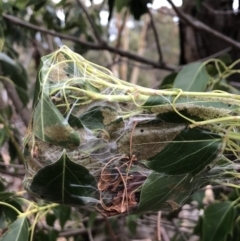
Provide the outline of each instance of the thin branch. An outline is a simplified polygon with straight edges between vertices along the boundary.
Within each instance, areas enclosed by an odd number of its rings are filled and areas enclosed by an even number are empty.
[[[30,114],[29,110],[25,107],[23,106],[22,102],[19,97],[16,90],[11,83],[8,82],[3,80],[2,82],[6,90],[8,95],[12,102],[17,113],[21,118],[25,126],[27,127],[30,119]]]
[[[25,171],[21,172],[17,171],[19,172],[14,172],[6,170],[4,170],[0,169],[0,173],[6,175],[17,177],[21,178],[25,175]]]
[[[91,17],[86,9],[84,5],[81,1],[82,0],[76,0],[76,1],[80,8],[82,8],[82,9],[86,16],[92,28],[94,35],[99,43],[104,44],[104,42],[101,38],[95,25],[94,22],[93,22]]]
[[[109,235],[112,241],[117,241],[117,238],[115,234],[109,221],[107,217],[104,216],[105,223],[107,230],[108,228]]]
[[[121,45],[121,41],[122,33],[124,29],[125,25],[126,27],[126,22],[128,15],[128,10],[125,10],[123,17],[122,23],[120,27],[118,32],[117,41],[115,47],[118,49]],[[117,60],[116,59],[116,53],[113,58],[113,61]]]
[[[119,54],[121,56],[126,57],[132,60],[149,65],[155,68],[162,69],[170,71],[174,71],[176,68],[176,66],[169,65],[163,64],[160,63],[137,55],[128,51],[120,50],[122,49],[117,49],[113,47],[106,44],[102,45],[103,44],[96,44],[88,42],[83,41],[80,39],[76,37],[65,34],[58,33],[54,31],[41,27],[29,23],[18,18],[4,13],[2,16],[5,19],[20,26],[44,33],[54,36],[77,43],[78,43],[93,50],[107,50],[110,52]]]
[[[176,7],[172,1],[173,0],[167,0],[172,7],[175,11],[180,19],[193,28],[207,33],[218,38],[219,39],[227,43],[236,49],[240,49],[240,42],[236,41],[221,33],[208,26],[200,21],[194,18],[189,15],[184,13],[180,8]]]
[[[211,6],[206,3],[203,2],[202,5],[208,10],[212,13],[218,15],[234,15],[240,12],[239,9],[235,10],[216,10],[211,7]]]
[[[141,30],[139,37],[138,46],[138,50],[137,52],[139,56],[143,56],[145,51],[146,43],[146,39],[147,31],[149,23],[151,20],[149,15],[146,15],[144,21],[144,23]],[[139,76],[140,70],[136,65],[132,70],[132,71],[130,79],[130,83],[136,84]]]
[[[222,55],[227,53],[231,51],[232,49],[232,47],[228,47],[224,49],[213,54],[201,59],[197,60],[198,61],[204,62],[205,61],[211,58],[216,58],[222,56]]]
[[[167,233],[165,228],[162,226],[161,229],[161,233],[163,241],[170,241],[170,239]]]
[[[22,152],[16,139],[9,126],[7,121],[5,121],[5,120],[2,116],[1,114],[0,116],[0,120],[3,124],[7,133],[15,148],[19,159],[22,162],[20,163],[25,163],[25,158]]]
[[[153,16],[150,10],[148,8],[148,12],[150,19],[150,23],[153,30],[154,35],[156,43],[157,50],[159,55],[159,62],[162,63],[163,63],[163,56],[161,48],[159,39],[155,23],[153,17]]]
[[[175,227],[177,231],[180,235],[183,240],[186,241],[188,240],[185,234],[184,233],[178,226],[174,220],[172,220],[172,223],[174,227]]]
[[[161,211],[158,211],[157,220],[157,240],[160,241],[161,241]]]

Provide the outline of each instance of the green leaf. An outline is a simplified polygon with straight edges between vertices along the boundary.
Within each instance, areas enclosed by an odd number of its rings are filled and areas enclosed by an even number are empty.
[[[88,169],[71,161],[64,151],[62,155],[58,161],[52,164],[41,169],[37,173],[34,177],[30,187],[30,190],[38,196],[42,198],[50,201],[69,205],[78,206],[83,206],[93,202],[94,203],[99,200],[99,194],[97,190],[97,184],[95,178],[90,173]]]
[[[97,212],[91,212],[88,219],[88,228],[92,228],[93,226],[93,224],[98,214]]]
[[[177,135],[175,139],[171,141],[163,150],[154,156],[143,162],[146,166],[155,171],[160,173],[164,173],[170,175],[179,175],[189,173],[195,174],[200,172],[210,164],[214,162],[219,155],[219,149],[222,144],[222,138],[216,134],[200,129],[196,128],[192,129],[187,128],[183,130]]]
[[[140,17],[144,14],[148,12],[148,9],[147,5],[148,3],[152,3],[152,0],[131,0],[130,2],[129,0],[129,5],[130,11],[133,15],[136,20],[140,20]]]
[[[81,120],[82,125],[92,130],[97,129],[103,129],[106,127],[105,126],[109,125],[117,120],[118,116],[118,113],[112,108],[107,106],[101,107],[97,107],[94,107],[87,111],[79,117],[80,122]]]
[[[140,198],[140,202],[136,212],[140,212],[164,210],[170,210],[171,208],[170,202],[173,202],[180,206],[188,199],[192,192],[197,190],[201,184],[198,179],[194,179],[192,175],[169,176],[165,175],[154,172],[149,175],[142,188]]]
[[[48,232],[48,240],[51,241],[56,241],[58,237],[58,231],[53,229],[50,229]]]
[[[112,17],[113,10],[114,8],[115,0],[108,0],[108,4],[109,12],[108,21],[109,23]]]
[[[7,206],[3,205],[2,207],[1,205],[1,208],[4,214],[5,214],[6,220],[6,221],[10,223],[14,222],[17,218],[18,214],[16,211],[11,208]],[[22,208],[20,204],[18,199],[16,198],[14,199],[10,198],[12,199],[8,199],[4,201],[6,202],[14,207],[20,211],[22,211]]]
[[[29,0],[15,0],[15,1],[14,5],[18,8],[22,10],[23,9],[24,9],[28,1]]]
[[[34,134],[39,138],[44,141],[57,145],[65,147],[79,146],[80,142],[80,137],[78,133],[72,129],[65,119],[47,96],[43,95],[43,98],[39,101],[34,110],[33,125]]]
[[[54,223],[57,218],[55,214],[51,213],[47,213],[46,218],[47,225],[53,227],[54,225]]]
[[[29,232],[29,228],[28,221],[26,217],[20,217],[9,226],[8,230],[0,239],[0,241],[26,241],[28,240]]]
[[[120,12],[123,8],[124,7],[128,5],[128,0],[116,0],[115,5],[118,12]]]
[[[183,67],[181,71],[178,74],[174,82],[173,88],[179,88],[185,91],[198,91],[200,92],[205,90],[207,86],[209,79],[205,66],[203,66],[201,62],[196,62],[187,65]]]
[[[165,77],[164,78],[159,88],[162,89],[172,88],[174,81],[177,75],[177,73],[172,73],[170,74]]]
[[[128,215],[126,218],[126,223],[128,228],[131,233],[131,234],[135,235],[136,234],[137,224],[137,220],[139,217],[139,215],[133,214],[132,215]]]
[[[0,128],[0,147],[2,147],[4,143],[5,143],[8,138],[8,136],[7,132],[5,128]]]
[[[203,220],[202,233],[202,237],[201,241],[221,241],[225,240],[226,236],[232,231],[235,213],[234,208],[232,202],[226,201],[227,202],[220,203],[216,203],[209,205],[206,209],[204,213]]]
[[[44,6],[47,2],[47,0],[29,0],[27,4],[27,6],[34,5],[34,11],[37,11]]]
[[[4,201],[10,198],[15,196],[15,193],[13,192],[0,192],[0,201]]]
[[[70,219],[71,212],[71,208],[67,206],[63,205],[58,205],[60,206],[55,207],[53,210],[54,213],[57,218],[59,219],[61,228],[63,229],[66,222],[66,221]]]

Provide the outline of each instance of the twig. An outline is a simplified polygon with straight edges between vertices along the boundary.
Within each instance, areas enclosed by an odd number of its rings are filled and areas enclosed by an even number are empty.
[[[82,0],[76,0],[78,5],[80,6],[85,14],[91,26],[95,37],[99,43],[104,44],[104,41],[103,41],[98,33],[97,29],[94,23],[91,18],[91,17],[86,9],[84,5],[81,1]]]
[[[188,240],[186,236],[185,235],[178,226],[175,222],[176,221],[172,220],[172,223],[180,235],[184,241],[187,241]]]
[[[176,7],[172,1],[173,0],[167,0],[172,7],[175,11],[180,19],[193,28],[207,33],[218,38],[219,39],[227,43],[236,49],[240,49],[240,42],[236,41],[221,33],[208,26],[200,21],[194,18],[189,15],[184,13],[180,8]]]
[[[160,241],[161,241],[161,211],[158,211],[157,220],[157,240]]]
[[[87,230],[89,241],[94,241],[92,234],[91,228],[87,228]]]
[[[15,177],[23,178],[23,177],[25,174],[25,172],[13,172],[6,170],[4,170],[0,169],[0,173],[3,174]]]
[[[118,49],[120,47],[121,43],[121,39],[122,33],[126,24],[126,20],[128,15],[128,11],[126,9],[123,16],[123,18],[122,23],[119,29],[118,34],[117,41],[115,47]],[[113,61],[116,61],[116,53],[113,57]]]
[[[95,50],[107,50],[110,52],[119,54],[121,56],[129,58],[129,59],[149,65],[155,68],[162,69],[170,71],[174,71],[176,68],[176,66],[168,65],[164,64],[164,65],[160,63],[137,55],[128,51],[120,50],[122,49],[117,49],[113,47],[106,44],[102,45],[103,44],[96,44],[84,41],[76,37],[65,34],[63,34],[32,24],[22,20],[18,18],[4,13],[2,16],[5,19],[20,26],[22,26],[31,29],[54,36],[56,36],[66,40],[69,40],[82,45],[86,47],[88,47]]]
[[[199,61],[203,62],[211,58],[215,58],[220,57],[220,56],[229,52],[232,50],[232,47],[228,47],[224,49],[213,54],[201,59],[200,59],[196,61]]]
[[[20,164],[11,164],[13,163],[7,164],[0,162],[0,166],[6,167],[9,168],[10,167],[20,169],[24,169],[24,165]]]
[[[115,234],[109,221],[107,217],[104,216],[105,221],[107,229],[108,229],[109,233],[110,236],[112,241],[117,241],[117,238]]]
[[[2,116],[1,114],[0,116],[0,121],[2,122],[9,137],[12,142],[12,143],[14,146],[18,155],[18,157],[22,163],[25,163],[25,159],[19,147],[19,145],[16,140],[8,124]]]
[[[146,43],[146,39],[147,31],[150,20],[150,16],[148,15],[145,16],[144,25],[143,24],[142,29],[139,37],[138,50],[137,52],[139,56],[143,56],[145,51]],[[136,65],[132,70],[131,76],[130,79],[130,83],[136,84],[137,82],[140,71],[140,70]]]
[[[170,240],[165,228],[162,226],[161,229],[161,233],[163,241],[170,241]]]
[[[2,82],[7,92],[7,93],[11,100],[13,104],[16,111],[21,118],[25,126],[27,127],[30,119],[30,113],[28,109],[23,106],[22,102],[19,97],[17,93],[15,88],[14,88],[12,84],[7,81],[5,81],[3,80]]]
[[[156,43],[157,50],[159,55],[159,62],[162,63],[163,63],[163,56],[161,48],[159,39],[157,31],[153,17],[153,16],[150,10],[147,8],[148,9],[148,13],[150,18],[150,23],[153,30],[154,35]]]
[[[239,9],[235,10],[216,10],[211,7],[211,6],[204,2],[201,4],[208,10],[212,13],[218,15],[225,15],[234,14],[234,15],[240,12]]]

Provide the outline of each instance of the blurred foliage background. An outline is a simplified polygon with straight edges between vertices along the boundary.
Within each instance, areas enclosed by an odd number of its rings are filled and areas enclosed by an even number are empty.
[[[187,64],[198,61],[202,62],[212,58],[220,58],[225,64],[230,64],[239,58],[240,41],[240,15],[239,11],[240,1],[224,0],[186,0],[182,1],[160,0],[104,0],[100,1],[88,0],[2,0],[0,4],[0,148],[0,202],[9,203],[21,212],[27,210],[29,206],[28,200],[38,203],[39,207],[44,207],[45,203],[37,201],[23,191],[22,182],[24,175],[24,158],[22,154],[22,143],[23,137],[26,132],[31,113],[31,107],[36,77],[41,57],[52,52],[64,44],[90,61],[108,68],[118,77],[129,82],[152,88],[170,88],[178,72]],[[63,241],[68,240],[84,241],[117,240],[147,241],[154,240],[172,241],[223,240],[239,240],[240,233],[238,213],[236,212],[221,221],[223,209],[228,207],[229,202],[233,202],[239,198],[240,194],[238,189],[223,187],[219,185],[203,188],[188,201],[186,205],[175,211],[171,212],[146,213],[141,215],[126,215],[108,219],[98,214],[59,205],[55,207],[51,206],[42,210],[40,222],[34,224],[35,230],[31,235],[33,240]],[[34,214],[27,220],[16,224],[17,212],[6,206],[0,205],[0,236],[7,232],[12,231],[12,240],[25,240],[26,222],[34,223],[35,218]],[[216,88],[235,93],[239,93],[239,75],[235,74],[221,82]],[[210,231],[218,233],[210,239],[207,235]],[[209,72],[215,72],[211,65],[206,67]],[[215,215],[206,215],[209,211],[216,210]],[[209,231],[205,226],[211,226]],[[1,240],[6,240],[3,235]]]

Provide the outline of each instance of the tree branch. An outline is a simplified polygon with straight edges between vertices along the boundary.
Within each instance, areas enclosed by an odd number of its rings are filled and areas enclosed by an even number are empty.
[[[170,71],[174,71],[176,68],[176,66],[168,65],[157,62],[137,55],[128,51],[120,50],[122,49],[117,49],[113,47],[106,44],[96,44],[84,41],[76,37],[64,34],[58,33],[52,30],[48,30],[48,29],[31,24],[18,18],[4,13],[2,16],[5,20],[9,21],[23,27],[35,30],[50,35],[59,37],[63,39],[72,41],[76,43],[78,43],[86,47],[96,50],[107,50],[110,52],[119,54],[119,55],[141,63],[149,65],[155,68],[162,69]]]
[[[157,50],[159,55],[159,62],[162,63],[163,63],[163,56],[161,48],[159,39],[157,31],[154,20],[153,21],[153,16],[150,10],[148,8],[148,13],[150,18],[150,22],[154,35],[156,43]]]
[[[184,13],[180,8],[176,7],[172,1],[173,0],[167,0],[172,7],[175,11],[180,19],[193,28],[198,30],[203,31],[209,34],[218,38],[227,43],[231,46],[236,49],[240,49],[240,42],[236,41],[221,33],[206,25],[200,21],[194,18],[189,15]]]
[[[123,13],[123,18],[122,23],[119,29],[118,30],[118,34],[116,43],[115,47],[118,48],[121,46],[121,41],[122,33],[125,27],[127,18],[128,16],[128,10],[125,10],[124,15]],[[116,53],[113,58],[113,61],[117,60],[116,59]]]
[[[91,26],[95,37],[99,43],[104,44],[104,41],[103,41],[98,33],[98,31],[93,21],[92,20],[91,16],[89,14],[84,5],[81,1],[82,0],[76,0],[76,1],[80,8],[82,8],[82,9],[86,16]]]

